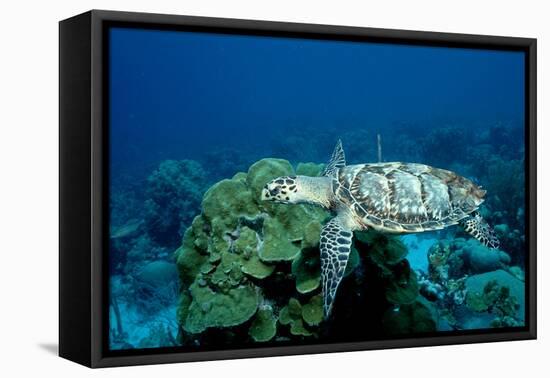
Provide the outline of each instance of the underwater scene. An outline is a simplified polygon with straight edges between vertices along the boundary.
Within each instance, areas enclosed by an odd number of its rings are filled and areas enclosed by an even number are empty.
[[[522,52],[329,40],[112,27],[109,33],[109,349],[118,350],[176,347],[190,351],[362,341],[455,334],[462,331],[506,329],[525,326],[525,106],[524,87],[525,57]]]

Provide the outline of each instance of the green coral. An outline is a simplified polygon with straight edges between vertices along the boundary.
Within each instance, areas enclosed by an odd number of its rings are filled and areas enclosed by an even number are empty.
[[[281,159],[262,159],[252,165],[249,169],[246,182],[251,191],[251,194],[256,198],[260,198],[262,189],[268,181],[280,176],[294,175],[294,170],[288,161]]]
[[[317,326],[322,322],[323,318],[323,310],[322,295],[316,295],[310,299],[308,303],[304,304],[302,307],[302,316],[305,322],[310,326]]]
[[[296,290],[302,294],[307,294],[319,288],[321,279],[320,274],[320,264],[319,251],[316,249],[304,249],[296,259],[292,263],[292,273],[295,277]]]
[[[389,302],[395,304],[409,304],[415,301],[419,294],[419,289],[416,274],[411,268],[405,268],[409,271],[402,274],[400,274],[401,278],[391,280],[388,285],[386,291],[386,297]]]
[[[525,300],[524,296],[525,288],[525,283],[504,270],[494,271],[468,277],[466,280],[466,305],[472,310],[478,312],[487,312],[496,316],[497,323],[505,318],[513,318],[519,324],[524,323],[525,309]]]
[[[494,328],[509,327],[519,327],[523,326],[523,322],[519,321],[515,318],[510,316],[504,316],[500,317],[497,317],[491,321],[490,325]]]
[[[452,255],[451,244],[449,243],[440,242],[433,245],[430,249],[428,254],[428,258],[430,266],[436,269],[445,265],[446,265],[449,258]]]
[[[466,301],[467,305],[473,310],[479,312],[483,312],[488,311],[493,313],[500,317],[513,317],[516,315],[519,305],[517,298],[510,293],[510,288],[506,286],[500,286],[496,280],[490,280],[485,286],[482,292],[470,292],[467,294]]]
[[[349,257],[344,274],[344,277],[346,277],[352,273],[358,266],[360,263],[360,257],[358,252],[356,248],[352,246]]]
[[[189,307],[191,303],[192,299],[190,295],[187,291],[183,292],[182,292],[179,298],[177,312],[176,316],[179,324],[184,324],[184,323],[187,318],[189,311]]]
[[[212,284],[223,290],[230,288],[230,287],[239,285],[239,284],[243,278],[243,274],[240,263],[238,255],[230,253],[223,254],[220,262],[210,277],[209,277]]]
[[[286,228],[275,218],[269,218],[264,221],[263,234],[264,232],[264,242],[259,251],[259,255],[261,260],[269,262],[286,261],[290,261],[297,257],[300,252],[299,244],[288,238],[288,233]]]
[[[258,279],[263,279],[272,274],[275,268],[273,265],[269,265],[261,261],[257,250],[258,244],[258,235],[251,229],[243,225],[240,230],[239,238],[234,243],[234,251],[241,255],[240,262],[241,266],[244,273]]]
[[[260,251],[260,257],[266,261],[288,261],[294,259],[297,255],[303,244],[315,244],[312,240],[315,230],[311,224],[311,222],[320,224],[328,216],[328,212],[318,207],[310,205],[298,205],[286,206],[278,204],[269,213],[269,217],[265,219],[263,233],[265,237],[263,247]]]
[[[244,172],[237,172],[232,178],[232,180],[236,180],[245,183],[248,175]]]
[[[414,303],[419,294],[419,288],[416,275],[409,265],[405,257],[407,253],[407,248],[400,239],[373,231],[356,232],[354,246],[353,250],[358,248],[367,251],[369,259],[380,269],[385,283],[385,296],[389,303],[401,305]]]
[[[187,310],[187,315],[183,323],[184,330],[190,333],[200,333],[209,328],[216,327],[232,327],[243,323],[249,320],[256,312],[260,298],[252,285],[244,285],[229,289],[227,292],[216,292],[209,287],[200,283],[194,283],[190,288],[190,292],[192,301]]]
[[[302,313],[302,306],[298,300],[294,298],[291,298],[287,306],[282,309],[279,316],[279,322],[283,325],[290,326],[290,334],[297,336],[302,336],[306,337],[314,335],[312,332],[305,327],[304,321]]]
[[[312,331],[309,327],[313,328],[320,325],[323,319],[323,313],[322,298],[320,294],[312,297],[308,302],[303,305],[295,298],[291,298],[286,306],[280,311],[279,322],[283,325],[291,326],[289,328],[291,334],[297,336],[309,337],[310,336],[317,336],[316,332]]]
[[[296,168],[296,174],[299,175],[314,177],[320,175],[320,174],[324,167],[324,164],[318,164],[310,162],[308,163],[299,163]]]
[[[248,332],[252,339],[257,342],[266,342],[271,340],[276,335],[277,327],[277,320],[273,313],[272,307],[268,307],[260,308],[256,314],[252,322]]]
[[[395,264],[404,259],[407,253],[407,249],[401,240],[396,237],[392,237],[375,231],[364,231],[355,233],[356,242],[364,243],[369,252],[369,256],[377,265]]]
[[[189,228],[186,234],[187,234],[186,241],[183,246],[177,249],[174,254],[178,268],[180,279],[183,284],[189,286],[194,281],[196,276],[201,270],[204,264],[208,263],[208,256],[203,254],[191,244],[191,240],[189,236]]]
[[[252,194],[241,180],[224,180],[211,187],[206,193],[202,202],[202,215],[211,227],[209,248],[211,252],[225,252],[229,248],[228,233],[231,230],[235,230],[239,223],[239,219],[243,217],[252,217],[259,212],[256,202],[253,199]]]
[[[319,244],[320,235],[322,227],[321,223],[316,220],[309,222],[305,227],[301,247],[305,249],[310,248],[317,248]]]
[[[296,279],[296,290],[303,295],[314,291],[320,287],[321,279],[319,250],[316,248],[303,248],[299,256],[292,261],[292,273]],[[359,255],[356,249],[352,247],[344,275],[345,277],[351,274],[359,264],[360,260]]]

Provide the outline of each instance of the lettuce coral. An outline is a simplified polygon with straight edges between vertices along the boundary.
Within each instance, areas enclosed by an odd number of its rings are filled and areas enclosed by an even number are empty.
[[[229,327],[241,324],[250,319],[256,312],[258,305],[259,298],[254,288],[250,285],[241,285],[234,288],[230,288],[225,292],[217,292],[200,281],[195,283],[190,287],[190,291],[192,300],[187,311],[187,316],[183,325],[184,330],[191,333],[200,333],[211,327]]]
[[[310,248],[302,250],[302,252],[292,263],[291,270],[292,268],[292,273],[296,278],[296,290],[302,294],[306,294],[319,288],[321,280],[320,273],[320,260],[318,250]]]
[[[279,322],[283,325],[289,326],[290,333],[295,336],[306,337],[316,335],[312,331],[307,328],[304,322],[303,313],[303,307],[299,301],[295,298],[291,298],[288,304],[281,310],[280,315]]]
[[[250,336],[254,341],[259,342],[265,342],[269,341],[276,335],[277,327],[277,320],[274,315],[271,307],[267,306],[259,309],[254,318],[248,332]]]

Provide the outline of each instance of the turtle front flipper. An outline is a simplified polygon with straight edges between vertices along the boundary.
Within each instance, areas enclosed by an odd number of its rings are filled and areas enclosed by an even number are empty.
[[[341,140],[339,139],[332,154],[331,159],[325,167],[320,176],[324,176],[331,177],[336,173],[337,169],[342,168],[346,165],[345,156]]]
[[[464,230],[475,238],[487,247],[495,249],[499,248],[499,241],[495,234],[493,229],[489,225],[481,216],[479,213],[475,212],[469,216],[460,221],[460,225],[464,228]]]
[[[343,277],[350,254],[353,234],[352,231],[346,228],[337,216],[329,221],[323,228],[321,232],[320,243],[321,268],[324,318],[329,318],[338,287]]]

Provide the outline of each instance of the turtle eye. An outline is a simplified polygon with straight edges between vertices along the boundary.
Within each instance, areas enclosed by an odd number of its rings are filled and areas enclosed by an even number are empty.
[[[279,194],[280,190],[279,187],[275,187],[275,188],[270,190],[269,193],[270,191],[271,196],[277,196],[275,195]]]

